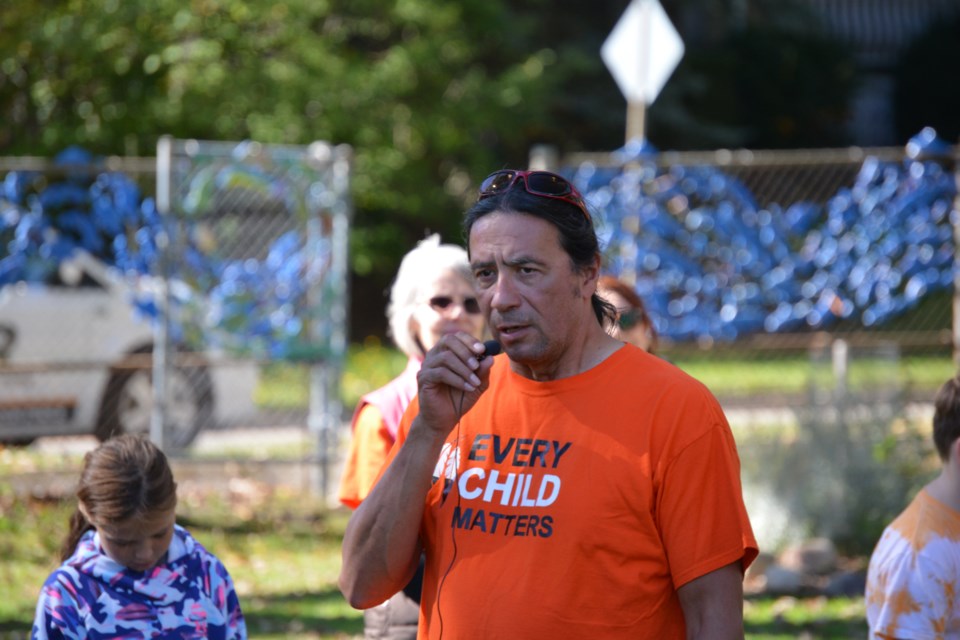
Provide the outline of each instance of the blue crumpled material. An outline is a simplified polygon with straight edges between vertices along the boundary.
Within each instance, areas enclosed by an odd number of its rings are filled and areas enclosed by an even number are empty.
[[[954,151],[928,127],[909,140],[902,163],[865,158],[852,185],[842,188],[822,205],[804,201],[760,206],[742,182],[713,166],[656,166],[657,151],[647,143],[632,143],[612,154],[616,165],[601,167],[588,163],[562,171],[581,189],[596,220],[609,272],[636,274],[636,289],[646,303],[659,333],[672,340],[732,340],[752,333],[827,329],[842,321],[875,328],[917,306],[924,297],[951,287],[954,274],[953,201],[958,192],[952,174],[939,162]],[[7,173],[0,185],[0,284],[48,279],[61,261],[81,249],[131,277],[162,272],[157,237],[172,233],[150,199],[124,174],[106,171],[92,174],[73,168],[97,162],[88,152],[73,146],[55,159],[65,169],[55,180],[27,170]],[[170,275],[179,285],[171,287],[173,330],[178,339],[219,346],[237,352],[283,357],[297,352],[312,340],[324,340],[331,324],[318,320],[316,297],[328,295],[323,276],[331,248],[321,239],[309,243],[295,230],[274,239],[264,259],[230,260],[205,247],[198,227],[186,225],[181,253]],[[185,206],[195,215],[223,181],[276,193],[277,185],[255,172],[232,169],[198,174]],[[143,291],[133,302],[140,313],[156,320],[161,306]]]
[[[868,156],[852,185],[840,189],[822,205],[809,202],[773,204],[761,209],[741,181],[712,166],[657,166],[655,149],[628,146],[614,154],[620,165],[601,167],[588,163],[562,171],[580,188],[596,219],[608,270],[615,275],[631,274],[659,333],[673,341],[730,340],[753,333],[823,330],[844,322],[875,328],[917,306],[926,295],[950,288],[954,276],[953,203],[958,191],[953,176],[940,162],[953,154],[952,148],[927,127],[909,141],[903,162],[887,162]]]
[[[310,349],[308,345],[328,337],[330,323],[316,321],[318,291],[323,293],[323,279],[330,257],[329,243],[322,239],[309,243],[299,231],[289,231],[273,241],[264,260],[225,259],[199,239],[199,228],[188,223],[176,230],[158,213],[154,198],[143,196],[137,184],[121,172],[89,170],[97,167],[98,159],[79,147],[70,147],[55,158],[56,171],[48,175],[30,171],[13,171],[4,176],[0,189],[0,286],[22,281],[52,282],[61,262],[79,251],[87,252],[135,283],[145,275],[165,273],[169,276],[169,329],[175,340],[196,347],[218,347],[236,354],[279,358],[294,357]],[[134,286],[131,301],[134,312],[153,322],[159,321],[164,304],[156,298],[156,288]],[[164,260],[157,239],[180,231],[183,239],[177,259]],[[219,180],[229,172],[221,172],[210,179]],[[249,183],[258,176],[244,175]]]

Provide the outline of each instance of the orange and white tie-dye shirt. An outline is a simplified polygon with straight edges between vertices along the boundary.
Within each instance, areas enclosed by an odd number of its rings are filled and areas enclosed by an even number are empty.
[[[885,530],[871,557],[867,578],[866,605],[871,638],[915,640],[960,640],[960,513],[935,499],[925,489],[920,491],[911,503]]]

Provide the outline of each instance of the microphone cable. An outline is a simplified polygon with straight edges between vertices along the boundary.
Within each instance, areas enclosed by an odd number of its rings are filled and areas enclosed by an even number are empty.
[[[452,389],[450,393],[451,403],[455,405],[457,410],[456,434],[454,440],[454,450],[456,454],[453,469],[453,481],[450,489],[456,489],[457,499],[454,513],[459,515],[461,506],[461,496],[459,488],[455,486],[458,482],[459,468],[461,453],[460,444],[461,422],[463,414],[463,404],[465,396],[465,391],[461,389],[459,403],[454,402]],[[438,584],[437,591],[437,609],[439,628],[438,638],[442,640],[443,632],[443,620],[441,604],[441,599],[443,587],[457,557],[458,549],[456,538],[456,526],[451,519],[451,539],[453,551],[449,563]],[[479,356],[479,360],[500,354],[503,348],[497,340],[489,340],[484,342],[484,352]]]
[[[461,389],[459,403],[457,407],[456,435],[454,441],[455,445],[452,453],[456,452],[453,470],[453,482],[451,486],[456,492],[457,499],[455,513],[459,512],[461,505],[461,497],[459,488],[454,486],[458,483],[458,477],[460,457],[460,430],[462,415],[462,408],[465,392]],[[452,554],[448,565],[442,576],[437,589],[437,609],[439,628],[439,633],[438,637],[442,640],[443,634],[443,621],[441,601],[443,586],[452,568],[458,551],[454,524],[451,520],[451,530]],[[453,401],[451,391],[451,403]]]

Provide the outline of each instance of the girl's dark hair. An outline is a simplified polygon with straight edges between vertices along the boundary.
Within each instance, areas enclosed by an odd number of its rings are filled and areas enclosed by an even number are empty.
[[[63,562],[72,555],[80,539],[85,532],[98,526],[116,523],[155,512],[173,509],[177,504],[176,484],[165,454],[145,436],[121,435],[104,442],[94,450],[86,454],[76,493],[78,505],[69,522],[69,531],[60,550],[60,557]],[[89,521],[79,509],[81,503],[89,517]]]
[[[950,448],[960,436],[960,378],[954,377],[943,384],[938,391],[934,399],[933,437],[934,443],[941,460],[945,462],[948,460]]]
[[[523,188],[516,185],[504,191],[479,200],[464,214],[463,227],[464,241],[469,253],[469,238],[472,227],[483,216],[495,212],[528,214],[545,220],[557,228],[559,232],[561,246],[570,258],[574,269],[578,272],[591,265],[600,254],[599,242],[591,220],[575,205],[563,200],[530,194]],[[616,310],[614,306],[594,293],[591,300],[593,311],[602,327],[607,322],[615,322]]]

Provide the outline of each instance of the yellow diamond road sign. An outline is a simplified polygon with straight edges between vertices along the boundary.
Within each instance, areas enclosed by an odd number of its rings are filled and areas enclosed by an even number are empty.
[[[633,0],[602,46],[601,56],[628,102],[639,102],[645,104],[652,104],[684,54],[684,44],[658,0]]]

